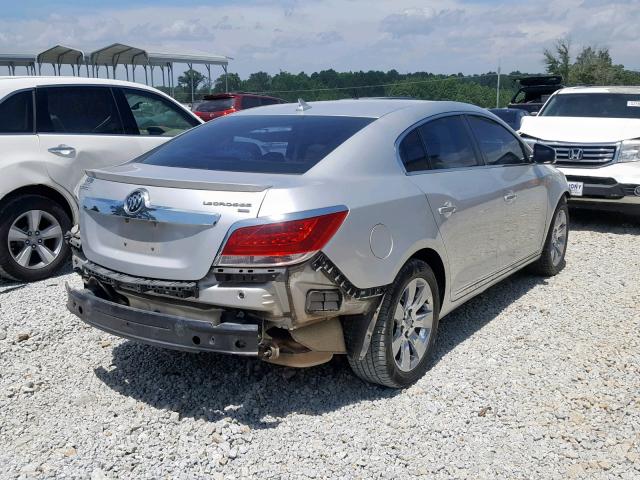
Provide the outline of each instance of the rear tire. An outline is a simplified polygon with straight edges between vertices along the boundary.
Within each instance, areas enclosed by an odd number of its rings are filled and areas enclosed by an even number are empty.
[[[394,388],[402,388],[411,385],[423,376],[428,369],[436,337],[440,310],[438,285],[434,273],[426,262],[413,258],[405,264],[398,274],[391,288],[384,296],[378,317],[366,355],[361,361],[358,357],[358,352],[351,352],[348,357],[349,364],[356,375],[366,381]]]
[[[566,265],[565,256],[568,243],[569,231],[569,213],[566,199],[564,196],[560,201],[552,218],[541,256],[536,262],[531,265],[531,270],[538,275],[550,277],[559,273]]]
[[[71,220],[62,207],[57,203],[46,197],[38,195],[27,195],[10,200],[0,211],[0,276],[11,280],[27,282],[40,280],[50,276],[63,265],[69,255],[69,247],[64,240],[64,234],[71,229]]]

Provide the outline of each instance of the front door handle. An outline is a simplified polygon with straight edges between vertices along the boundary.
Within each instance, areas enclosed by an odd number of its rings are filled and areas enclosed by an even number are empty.
[[[445,217],[446,218],[450,217],[456,211],[456,207],[450,202],[445,202],[438,210],[439,214]]]
[[[504,197],[504,199],[507,203],[511,203],[512,202],[517,198],[517,194],[514,192],[513,191],[509,191]]]
[[[69,146],[67,145],[61,144],[56,147],[52,147],[48,149],[49,152],[54,154],[57,155],[65,157],[70,157],[75,156],[76,151],[74,147]]]

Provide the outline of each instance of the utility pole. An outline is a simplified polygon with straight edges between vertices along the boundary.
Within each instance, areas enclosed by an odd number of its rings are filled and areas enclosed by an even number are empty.
[[[498,75],[497,79],[497,83],[496,102],[496,108],[499,108],[500,92],[500,87],[501,71],[501,67],[500,62],[499,62],[497,74]]]

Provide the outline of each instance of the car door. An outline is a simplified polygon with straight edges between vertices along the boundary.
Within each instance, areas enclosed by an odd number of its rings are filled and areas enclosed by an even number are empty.
[[[484,168],[464,118],[459,115],[448,115],[431,120],[419,126],[404,137],[399,146],[400,155],[410,178],[426,195],[447,251],[450,275],[449,287],[452,300],[464,297],[497,271],[497,252],[499,231],[502,226],[504,206],[500,189],[494,177]]]
[[[37,130],[42,154],[48,157],[47,167],[50,177],[57,183],[72,193],[86,170],[125,163],[164,143],[172,137],[201,123],[170,101],[157,94],[142,89],[88,85],[43,86],[37,89],[36,98]]]
[[[489,172],[494,178],[494,182],[499,184],[505,206],[504,225],[500,232],[498,243],[498,265],[500,269],[507,269],[535,255],[539,252],[543,242],[547,212],[547,192],[541,168],[530,160],[527,149],[517,137],[507,128],[490,118],[479,115],[467,115],[467,120]]]
[[[34,127],[34,112],[33,89],[25,89],[12,92],[0,99],[0,151],[3,152],[0,162],[0,199],[13,189],[24,185],[23,180],[8,172],[15,171],[14,167],[24,164],[25,168],[28,164],[33,169],[39,169],[41,165],[34,156],[38,154],[38,142]]]
[[[136,138],[126,134],[111,88],[107,86],[70,85],[39,87],[36,92],[36,122],[41,154],[47,158],[47,170],[51,179],[72,194],[85,170],[109,166],[123,163],[141,154]]]

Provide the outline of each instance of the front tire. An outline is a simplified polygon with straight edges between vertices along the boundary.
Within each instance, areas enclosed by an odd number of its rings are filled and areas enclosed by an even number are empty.
[[[364,358],[360,360],[357,352],[352,352],[348,357],[349,363],[355,374],[366,381],[394,388],[402,388],[411,385],[423,376],[428,369],[436,337],[440,310],[438,285],[434,273],[426,262],[416,259],[412,259],[404,265],[398,274],[391,288],[384,297],[368,350]]]
[[[566,198],[563,197],[560,201],[552,218],[541,256],[536,262],[532,264],[532,269],[534,273],[548,277],[557,275],[566,265],[565,256],[568,243],[569,229],[569,213]]]
[[[37,195],[26,195],[12,200],[3,207],[0,212],[0,275],[11,280],[28,282],[40,280],[51,276],[65,261],[69,254],[69,247],[64,240],[64,235],[71,227],[71,220],[62,207],[57,203],[45,197]]]

